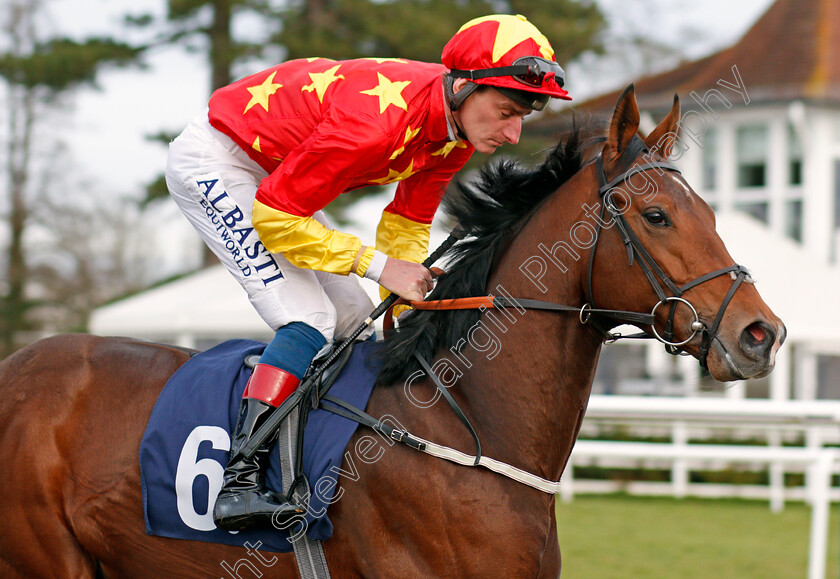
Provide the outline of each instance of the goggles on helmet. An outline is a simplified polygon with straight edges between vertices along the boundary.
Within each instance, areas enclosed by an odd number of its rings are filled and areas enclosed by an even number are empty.
[[[510,76],[519,82],[533,88],[540,88],[543,84],[547,75],[552,74],[558,86],[562,88],[565,81],[565,72],[556,62],[534,56],[526,56],[516,59],[512,66],[501,67],[473,70],[451,70],[450,75],[454,78],[465,78],[471,80],[493,77]]]

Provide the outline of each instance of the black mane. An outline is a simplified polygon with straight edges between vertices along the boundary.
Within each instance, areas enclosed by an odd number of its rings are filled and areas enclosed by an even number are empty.
[[[583,138],[583,133],[594,128],[579,126],[572,118],[572,127],[540,167],[527,167],[509,158],[486,165],[476,180],[469,182],[458,181],[443,201],[444,210],[451,220],[470,231],[470,237],[459,243],[447,253],[447,273],[439,279],[428,300],[487,295],[486,286],[490,271],[498,257],[533,212],[553,193],[583,166],[582,152],[590,143]],[[476,310],[459,310],[434,312],[417,310],[402,317],[399,331],[386,340],[385,359],[379,380],[380,384],[391,384],[403,381],[420,367],[414,357],[415,350],[429,361],[439,348],[449,348],[455,345],[479,319],[481,314]]]

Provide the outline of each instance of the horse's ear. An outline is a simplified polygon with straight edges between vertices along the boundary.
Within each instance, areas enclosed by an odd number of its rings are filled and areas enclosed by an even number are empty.
[[[648,136],[645,140],[645,144],[650,151],[658,152],[661,156],[666,158],[670,157],[673,146],[677,138],[679,127],[679,122],[681,117],[679,97],[675,92],[673,106],[668,114],[663,120]]]
[[[637,133],[640,121],[640,115],[635,96],[634,86],[631,82],[621,94],[611,120],[605,152],[609,151],[605,157],[617,158],[626,149],[630,142]]]

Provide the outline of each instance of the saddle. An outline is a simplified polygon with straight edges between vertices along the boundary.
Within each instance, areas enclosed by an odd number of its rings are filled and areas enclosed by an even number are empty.
[[[243,546],[245,541],[262,541],[263,549],[276,552],[289,552],[294,546],[289,539],[294,529],[277,530],[273,528],[247,530],[234,534],[216,528],[212,519],[212,508],[222,483],[222,474],[229,459],[230,435],[236,422],[239,404],[251,370],[243,361],[252,364],[265,347],[264,343],[247,340],[231,340],[193,357],[170,378],[158,398],[141,441],[139,456],[147,534]],[[318,491],[310,497],[305,521],[307,537],[324,541],[332,536],[332,526],[327,511],[338,485],[349,472],[342,470],[347,446],[358,425],[327,410],[329,398],[359,408],[365,408],[379,373],[382,343],[360,342],[347,349],[330,369],[325,369],[308,396],[300,400],[299,423],[303,433],[294,445],[296,451],[294,486],[302,492],[310,486]],[[276,490],[284,489],[284,480],[278,452],[279,444],[275,444],[270,454],[266,477],[267,485]],[[314,362],[309,374],[313,376],[323,362],[323,356]],[[326,476],[336,484],[317,483]]]

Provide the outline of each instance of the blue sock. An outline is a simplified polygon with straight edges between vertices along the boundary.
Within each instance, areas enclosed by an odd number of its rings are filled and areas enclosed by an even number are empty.
[[[273,339],[265,349],[260,359],[259,363],[267,364],[281,369],[301,379],[315,356],[327,341],[320,332],[307,324],[300,322],[292,322],[278,329]]]

